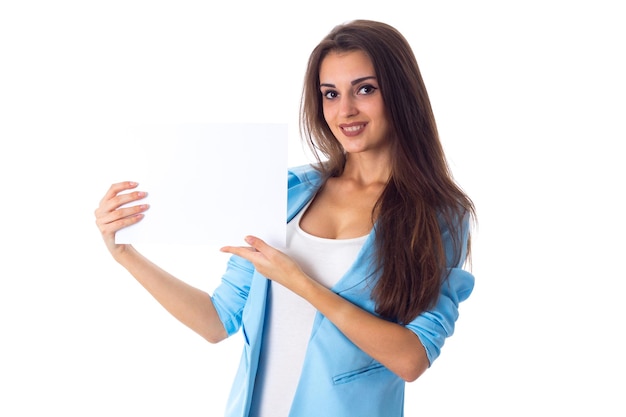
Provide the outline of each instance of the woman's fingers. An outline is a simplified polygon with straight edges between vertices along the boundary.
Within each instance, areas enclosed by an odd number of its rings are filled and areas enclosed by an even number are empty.
[[[300,269],[296,263],[284,253],[271,246],[261,239],[253,236],[246,236],[245,241],[250,245],[249,247],[239,246],[226,246],[220,249],[223,252],[227,252],[241,257],[252,263],[261,274],[270,279],[286,285],[290,279],[298,276]]]
[[[244,240],[250,245],[249,247],[239,246],[225,246],[220,249],[221,251],[233,254],[241,257],[253,263],[261,257],[265,258],[265,253],[270,246],[266,244],[260,239],[256,238],[252,236],[246,236]]]
[[[142,191],[136,191],[124,193],[122,192],[135,188],[138,184],[134,182],[127,181],[111,185],[105,196],[101,199],[99,208],[105,211],[112,211],[124,205],[141,199],[146,197],[147,193]]]
[[[258,251],[262,252],[266,252],[269,249],[273,249],[266,242],[261,239],[254,236],[249,235],[244,238],[245,242],[249,244],[250,246]]]
[[[136,223],[144,217],[144,213],[150,206],[146,204],[143,204],[134,206],[115,210],[112,212],[108,212],[101,216],[96,216],[96,222],[102,233],[115,233],[116,231],[128,226]]]
[[[101,200],[99,206],[95,211],[96,217],[104,217],[109,213],[113,212],[123,206],[146,197],[148,193],[141,191],[136,191],[125,193],[121,192],[132,189],[136,187],[138,183],[127,181],[125,182],[117,183],[112,185]],[[128,210],[124,211],[127,207],[120,209],[127,215],[134,214]],[[123,215],[119,217],[125,217]]]
[[[144,212],[149,208],[149,204],[131,204],[146,197],[147,193],[142,191],[136,191],[124,192],[136,188],[138,183],[130,181],[123,182],[112,184],[105,194],[95,212],[96,224],[111,251],[116,246],[114,242],[114,237],[116,232],[121,229],[127,227],[140,221],[144,216]]]
[[[114,197],[121,192],[127,190],[137,187],[138,183],[131,181],[125,181],[123,182],[115,183],[111,185],[102,199],[101,203],[105,201],[109,200]]]
[[[249,261],[254,263],[255,259],[254,257],[257,252],[254,248],[250,247],[238,246],[225,246],[219,249],[221,252],[233,254],[243,258]]]

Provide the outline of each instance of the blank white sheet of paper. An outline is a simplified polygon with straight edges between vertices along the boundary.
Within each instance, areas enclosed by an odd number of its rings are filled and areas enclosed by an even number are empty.
[[[284,247],[286,238],[288,137],[286,124],[238,123],[154,125],[129,128],[125,133],[120,159],[116,163],[126,180],[139,182],[138,191],[145,191],[149,194],[143,201],[151,205],[143,221],[116,232],[116,243],[207,244],[215,246],[232,245],[245,245],[243,238],[247,235],[254,235],[279,248]]]

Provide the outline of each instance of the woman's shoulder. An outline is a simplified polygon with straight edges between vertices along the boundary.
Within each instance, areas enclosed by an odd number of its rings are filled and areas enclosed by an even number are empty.
[[[316,193],[322,182],[322,175],[320,171],[316,169],[314,165],[309,164],[288,168],[288,221],[290,221],[297,212],[305,206]]]
[[[303,165],[296,166],[288,168],[288,184],[289,188],[293,187],[300,184],[307,183],[310,185],[317,185],[321,182],[322,178],[321,172],[317,166],[313,164],[305,164]]]

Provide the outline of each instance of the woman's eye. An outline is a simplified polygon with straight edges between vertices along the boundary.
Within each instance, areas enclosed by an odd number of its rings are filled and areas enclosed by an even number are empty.
[[[337,92],[332,90],[330,90],[322,93],[325,98],[328,99],[332,99],[337,97]]]
[[[364,85],[360,87],[358,91],[358,94],[362,94],[366,95],[368,94],[372,94],[377,88],[372,85]]]

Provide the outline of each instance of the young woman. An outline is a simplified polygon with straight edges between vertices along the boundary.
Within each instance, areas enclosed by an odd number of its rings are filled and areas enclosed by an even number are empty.
[[[318,158],[315,164],[290,169],[288,187],[288,236],[286,249],[280,251],[254,236],[245,237],[247,246],[226,246],[222,250],[232,255],[221,283],[212,296],[177,279],[148,260],[131,246],[114,243],[115,232],[142,219],[148,206],[120,207],[144,198],[145,192],[119,193],[137,187],[133,182],[113,184],[96,210],[96,222],[111,254],[175,317],[214,344],[242,329],[245,342],[241,363],[230,397],[226,416],[278,417],[283,416],[390,417],[403,415],[404,383],[418,378],[438,356],[446,338],[453,333],[460,303],[471,294],[475,278],[462,268],[469,257],[470,227],[475,215],[472,202],[451,177],[439,138],[428,95],[412,50],[403,36],[391,26],[380,22],[357,20],[335,27],[311,53],[306,75],[301,108],[301,131]]]

